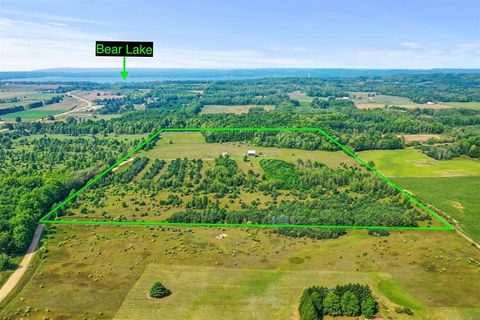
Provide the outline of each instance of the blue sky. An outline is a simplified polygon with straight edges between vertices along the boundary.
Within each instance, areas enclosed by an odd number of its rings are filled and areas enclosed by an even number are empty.
[[[106,1],[0,0],[0,71],[67,67],[102,68],[121,66],[120,58],[93,57],[95,40],[142,40],[155,42],[155,58],[129,58],[128,67],[231,68],[289,67],[352,68],[480,68],[480,0],[238,0]]]

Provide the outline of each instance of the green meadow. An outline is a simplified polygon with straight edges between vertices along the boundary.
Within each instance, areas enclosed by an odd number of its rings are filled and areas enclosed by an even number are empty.
[[[436,160],[413,148],[395,150],[379,150],[359,152],[358,154],[364,161],[373,161],[377,169],[382,173],[388,177],[443,177],[466,176],[480,176],[480,162],[469,158],[461,158],[450,160]]]
[[[17,117],[19,117],[23,119],[39,119],[58,114],[62,112],[63,111],[56,110],[52,110],[42,109],[44,110],[28,109],[30,110],[26,110],[18,112],[6,114],[2,116],[3,118],[8,119],[13,119]]]
[[[397,178],[395,180],[399,185],[412,192],[423,200],[446,213],[458,222],[460,227],[475,240],[480,241],[480,177],[475,177],[424,178]]]

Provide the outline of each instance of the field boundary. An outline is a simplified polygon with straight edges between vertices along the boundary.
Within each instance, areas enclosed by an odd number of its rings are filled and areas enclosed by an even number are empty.
[[[72,194],[56,206],[39,220],[38,222],[52,224],[113,225],[149,225],[180,226],[229,227],[271,227],[294,228],[355,229],[386,229],[409,230],[416,230],[451,231],[455,228],[436,213],[374,168],[345,146],[339,142],[320,128],[302,127],[297,128],[167,128],[158,130],[108,168],[89,181],[81,188]],[[365,167],[374,173],[380,178],[401,193],[417,206],[441,223],[444,227],[412,227],[390,226],[369,226],[347,225],[305,225],[283,224],[244,224],[216,223],[191,223],[155,221],[151,222],[145,221],[108,221],[86,220],[66,220],[60,219],[50,220],[53,214],[73,200],[78,195],[88,188],[105,175],[110,172],[154,139],[164,132],[201,132],[204,131],[312,131],[320,133],[340,148],[348,155],[352,157]]]

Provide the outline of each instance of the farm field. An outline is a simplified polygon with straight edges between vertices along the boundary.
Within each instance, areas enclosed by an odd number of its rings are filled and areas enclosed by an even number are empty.
[[[261,108],[265,110],[266,111],[271,111],[275,109],[275,106],[271,105],[205,105],[202,109],[201,113],[204,114],[213,114],[226,113],[241,114],[249,112],[250,109],[255,108]]]
[[[462,108],[476,110],[480,110],[480,102],[446,102],[445,104],[452,107],[458,108]]]
[[[437,161],[412,148],[401,150],[379,151],[368,151],[359,153],[361,158],[367,161],[374,161],[377,169],[387,176],[393,178],[398,185],[416,195],[422,200],[452,217],[466,233],[476,240],[480,240],[480,225],[479,221],[480,203],[478,195],[480,188],[480,162],[467,158]]]
[[[436,160],[413,148],[408,148],[397,150],[379,150],[359,152],[358,154],[364,161],[374,161],[376,167],[380,172],[388,177],[443,177],[466,176],[480,176],[480,162],[469,158],[461,158],[449,160]]]
[[[264,319],[268,318],[283,319],[289,319],[295,314],[298,307],[298,298],[301,294],[303,289],[311,284],[311,279],[316,279],[317,283],[331,287],[335,287],[338,283],[357,282],[365,283],[375,288],[378,281],[389,281],[390,275],[377,273],[375,281],[369,272],[337,272],[333,271],[240,269],[236,268],[175,266],[149,264],[142,275],[129,292],[114,318],[118,320],[149,319],[160,318],[167,320],[182,319],[212,319],[212,314],[217,319],[227,318],[232,319]],[[146,293],[153,282],[161,278],[163,283],[170,284],[170,288],[175,294],[165,299],[160,303],[151,299],[145,299]],[[380,297],[383,305],[389,305],[392,309],[394,304],[384,297],[377,288],[375,295]],[[303,258],[296,257],[295,261],[302,261]],[[230,303],[225,305],[226,297]]]
[[[395,179],[398,184],[419,196],[419,197],[435,207],[443,211],[457,221],[462,229],[475,240],[480,241],[480,203],[479,199],[480,181],[480,177],[450,177],[446,178],[399,178]]]
[[[13,113],[6,114],[1,116],[5,119],[16,119],[14,118],[19,117],[23,120],[21,121],[28,120],[33,120],[40,119],[53,115],[57,115],[55,114],[61,113],[61,111],[48,109],[37,110],[37,108],[34,109],[31,109]]]
[[[368,236],[365,230],[352,231],[347,235],[334,240],[297,239],[278,235],[269,230],[250,228],[186,228],[83,226],[57,226],[46,238],[47,251],[36,266],[32,277],[16,297],[1,306],[0,316],[60,319],[68,314],[70,319],[157,319],[160,312],[168,319],[177,319],[174,315],[191,315],[191,319],[207,319],[206,313],[224,315],[229,313],[229,319],[245,319],[243,312],[251,316],[247,319],[265,319],[273,311],[281,319],[299,319],[296,311],[303,286],[315,284],[331,286],[352,281],[370,284],[381,304],[382,315],[400,319],[474,319],[480,315],[480,309],[474,293],[480,289],[477,279],[480,259],[477,251],[452,232],[411,231],[407,232],[394,231],[388,238]],[[159,301],[152,302],[145,291],[152,281],[162,281],[174,291],[171,297]],[[394,306],[409,307],[414,313],[413,317],[394,312]],[[230,298],[228,304],[222,303],[221,296]],[[215,238],[220,233],[229,235],[222,239]]]
[[[411,99],[402,97],[386,95],[378,94],[375,93],[374,96],[368,96],[369,92],[353,92],[352,95],[354,95],[354,101],[358,109],[363,109],[382,108],[386,105],[391,106],[398,106],[407,108],[411,109],[418,108],[422,108],[443,109],[450,107],[446,104],[421,104],[411,101]]]
[[[54,96],[59,95],[54,93],[46,93],[39,91],[30,90],[25,92],[25,89],[19,89],[19,91],[13,90],[4,91],[0,91],[0,99],[6,98],[8,99],[13,98],[17,98],[20,100],[16,102],[6,102],[0,103],[0,109],[8,108],[12,106],[25,106],[31,103],[42,101],[53,97]]]

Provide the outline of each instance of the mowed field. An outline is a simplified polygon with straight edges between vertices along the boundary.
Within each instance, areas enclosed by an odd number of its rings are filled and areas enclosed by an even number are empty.
[[[408,177],[443,177],[466,176],[480,176],[480,162],[469,158],[461,158],[449,160],[436,160],[413,148],[407,148],[396,150],[378,150],[359,152],[358,154],[364,161],[374,161],[376,168],[385,175],[389,177],[395,177],[399,178]]]
[[[186,319],[290,319],[294,318],[298,307],[298,299],[304,289],[312,284],[311,279],[316,279],[317,283],[330,287],[350,282],[359,282],[367,284],[375,290],[375,295],[381,299],[383,305],[395,305],[379,293],[376,283],[370,273],[358,272],[314,271],[244,269],[216,267],[171,266],[165,265],[151,264],[147,266],[143,274],[130,291],[113,319],[120,320],[151,319],[163,319],[167,320]],[[161,301],[148,298],[148,291],[152,283],[160,279],[175,293]],[[390,275],[379,273],[375,275],[380,279],[389,281]]]
[[[435,160],[412,148],[402,150],[368,151],[359,153],[360,157],[367,161],[374,161],[377,169],[385,175],[392,178],[400,186],[416,195],[427,203],[432,205],[453,218],[464,231],[473,238],[480,242],[480,162],[466,157],[452,160]]]
[[[405,178],[395,179],[395,182],[412,192],[433,206],[440,209],[453,218],[466,233],[480,243],[480,176],[472,176],[470,177],[429,178]]]
[[[480,291],[478,279],[480,260],[479,252],[453,232],[417,231],[395,231],[387,238],[370,237],[365,230],[355,230],[335,240],[317,240],[279,236],[268,229],[244,228],[173,228],[126,226],[74,226],[60,225],[46,239],[47,252],[31,271],[31,276],[16,297],[1,306],[0,317],[39,319],[190,319],[298,319],[297,307],[301,292],[305,286],[316,285],[332,286],[352,282],[369,284],[381,305],[381,315],[395,319],[477,319],[480,315],[480,302],[475,294]],[[171,297],[153,302],[148,296],[147,290],[154,281],[161,281],[174,292]],[[409,307],[415,313],[412,317],[394,312],[395,306]],[[229,235],[222,239],[215,238],[220,233]]]
[[[261,108],[265,110],[266,111],[271,111],[275,109],[275,105],[205,105],[202,109],[201,113],[204,114],[212,114],[227,113],[240,114],[247,113],[250,109],[255,108]]]

